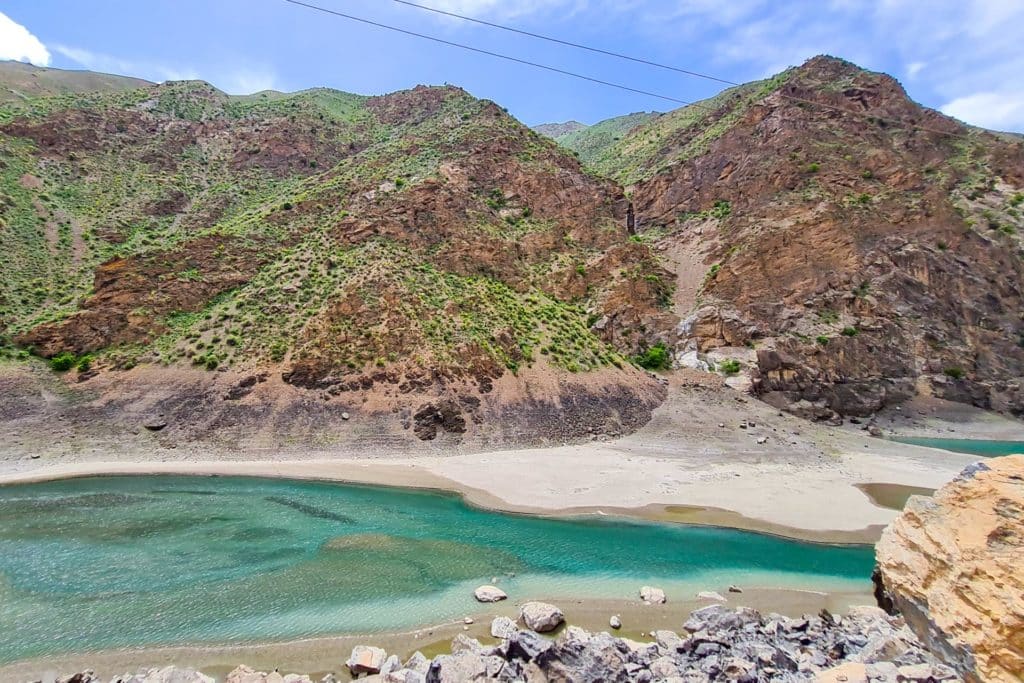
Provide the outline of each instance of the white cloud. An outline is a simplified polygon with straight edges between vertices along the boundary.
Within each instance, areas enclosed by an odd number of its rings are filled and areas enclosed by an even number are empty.
[[[90,70],[121,75],[130,75],[156,81],[205,79],[229,94],[249,94],[263,90],[278,89],[275,74],[270,70],[258,70],[251,67],[227,68],[203,74],[197,69],[189,67],[180,68],[150,61],[125,59],[70,46],[56,44],[51,46],[54,51],[81,66]]]
[[[26,61],[39,66],[47,66],[50,62],[51,56],[45,45],[23,25],[17,23],[0,11],[0,59],[22,61]]]
[[[55,44],[51,46],[54,51],[79,65],[89,70],[120,75],[127,75],[159,81],[170,80],[186,80],[199,78],[196,71],[188,69],[180,69],[150,62],[128,60],[76,47]]]
[[[280,89],[276,81],[276,76],[268,71],[255,71],[248,69],[239,69],[226,74],[223,78],[217,79],[215,85],[230,94],[251,94],[258,91]]]
[[[565,17],[587,9],[590,0],[423,0],[410,0],[410,1],[437,9],[476,18],[495,20],[506,20],[538,14],[556,12]]]
[[[913,78],[917,76],[927,65],[925,62],[918,61],[910,63],[906,67],[906,72],[909,78]]]
[[[981,92],[954,99],[941,107],[942,112],[966,122],[988,128],[999,130],[1024,130],[1024,92],[1017,90],[1008,90],[1001,92]]]

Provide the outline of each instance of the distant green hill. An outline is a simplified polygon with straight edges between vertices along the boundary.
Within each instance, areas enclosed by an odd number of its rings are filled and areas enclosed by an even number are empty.
[[[606,151],[635,128],[662,115],[655,112],[638,112],[599,122],[594,125],[563,133],[555,137],[557,142],[575,153],[585,164],[597,167],[608,166]]]

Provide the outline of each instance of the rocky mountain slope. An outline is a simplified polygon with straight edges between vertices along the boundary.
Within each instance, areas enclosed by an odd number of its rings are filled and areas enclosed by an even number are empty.
[[[628,239],[625,198],[615,183],[590,176],[571,156],[488,103],[453,87],[422,87],[377,98],[326,90],[230,97],[203,82],[173,82],[160,85],[30,98],[0,106],[0,327],[2,355],[21,359],[30,351],[81,382],[92,404],[109,412],[138,402],[137,391],[161,396],[146,408],[179,424],[207,414],[234,425],[246,411],[224,405],[222,397],[258,411],[283,400],[290,424],[313,402],[326,419],[346,411],[401,425],[422,439],[477,430],[497,411],[522,410],[524,438],[567,429],[551,408],[576,416],[572,430],[623,429],[644,421],[663,390],[625,359],[647,344],[643,321],[665,315],[672,281],[647,245]],[[593,320],[623,321],[591,331]]]
[[[673,310],[683,324],[658,331],[683,364],[739,371],[766,400],[809,417],[837,419],[835,414],[866,415],[917,392],[1024,415],[1024,241],[1024,140],[973,128],[913,103],[896,80],[834,58],[819,57],[768,80],[730,89],[710,100],[651,119],[603,150],[595,168],[626,185],[636,212],[640,240],[653,245],[677,276]]]
[[[969,681],[1007,682],[1024,680],[1024,577],[1021,572],[1021,561],[1024,556],[1024,456],[1010,456],[983,461],[971,466],[933,497],[912,497],[902,515],[888,527],[878,545],[876,582],[887,607],[898,609],[922,641]]]

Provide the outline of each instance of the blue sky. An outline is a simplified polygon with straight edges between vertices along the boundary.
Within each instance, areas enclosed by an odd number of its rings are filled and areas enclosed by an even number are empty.
[[[632,111],[670,109],[671,104],[354,23],[275,0],[0,0],[0,57],[62,68],[87,68],[154,79],[202,78],[235,95],[267,88],[294,90],[320,85],[366,94],[389,92],[423,83],[461,85],[476,96],[494,99],[528,124],[575,119],[588,123]],[[916,100],[974,124],[1024,132],[1024,0],[574,0],[416,0],[424,4],[712,74],[737,83],[764,77],[820,53],[830,53],[896,76]],[[308,0],[336,10],[687,100],[711,96],[722,87],[718,84],[547,43],[427,13],[386,0]]]

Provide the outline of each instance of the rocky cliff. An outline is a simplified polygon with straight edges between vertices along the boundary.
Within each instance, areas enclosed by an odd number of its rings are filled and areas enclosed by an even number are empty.
[[[971,466],[931,498],[912,496],[902,515],[886,529],[878,546],[876,579],[884,605],[897,609],[924,643],[970,681],[1009,683],[1024,680],[1024,456],[1017,455],[983,461]]]
[[[603,151],[599,168],[631,190],[641,239],[655,246],[678,277],[673,309],[684,323],[659,333],[686,364],[733,360],[766,400],[807,416],[866,415],[918,392],[1024,415],[1024,327],[1019,314],[1024,306],[1024,140],[973,128],[914,103],[895,79],[830,57],[818,57],[768,80],[733,88],[712,99],[662,115],[634,129]]]

